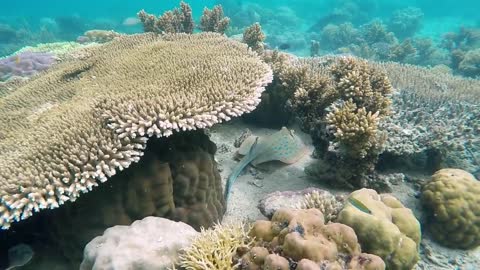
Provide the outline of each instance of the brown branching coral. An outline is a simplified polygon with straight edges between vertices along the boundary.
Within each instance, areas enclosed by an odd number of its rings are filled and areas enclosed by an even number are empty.
[[[258,104],[265,85],[272,80],[271,69],[243,44],[214,33],[205,33],[197,35],[176,34],[168,35],[145,34],[120,37],[99,47],[91,48],[91,55],[81,60],[66,61],[54,67],[43,75],[29,81],[0,98],[0,156],[0,226],[7,229],[12,222],[27,218],[37,211],[47,208],[55,208],[67,201],[75,200],[82,192],[87,192],[95,186],[140,160],[149,137],[169,136],[174,132],[208,127],[252,111]]]
[[[261,27],[259,23],[256,23],[251,26],[246,28],[243,34],[243,42],[245,43],[251,48],[255,51],[259,53],[263,52],[264,48],[264,46],[263,41],[264,41],[266,37],[264,33],[262,31]]]
[[[319,174],[330,182],[345,186],[354,187],[369,185],[363,179],[373,173],[374,166],[381,151],[385,135],[377,130],[378,123],[381,118],[389,113],[391,101],[390,96],[392,87],[386,75],[363,60],[349,57],[322,59],[311,59],[306,69],[317,74],[316,84],[305,84],[308,86],[298,87],[291,100],[291,107],[295,112],[302,122],[302,126],[312,135],[316,149],[316,155],[323,160],[323,165],[310,172],[315,175]]]
[[[349,156],[356,156],[362,158],[366,157],[376,144],[377,129],[379,117],[379,112],[373,113],[371,111],[367,111],[365,107],[358,108],[356,104],[351,99],[338,106],[334,104],[331,112],[327,114],[325,119],[328,124],[327,128],[335,136],[335,141],[338,145],[337,147],[348,153]]]
[[[199,28],[205,32],[215,32],[224,34],[228,27],[230,22],[230,18],[224,16],[223,9],[221,5],[216,5],[212,10],[205,8],[202,15],[200,20],[200,24]]]
[[[391,101],[389,96],[392,92],[393,89],[387,75],[375,68],[366,61],[357,58],[347,57],[338,59],[331,69],[336,84],[336,88],[342,97],[342,100],[347,100],[351,99],[358,107],[365,107],[368,112],[374,113],[378,112],[382,115],[388,114]]]
[[[137,15],[142,23],[144,28],[144,32],[165,33],[193,33],[194,27],[194,23],[192,15],[192,10],[190,6],[186,3],[182,1],[180,4],[180,8],[165,12],[163,15],[157,18],[154,15],[146,13],[143,9]]]

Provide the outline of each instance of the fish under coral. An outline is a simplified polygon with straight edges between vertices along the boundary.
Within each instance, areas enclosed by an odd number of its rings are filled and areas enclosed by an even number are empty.
[[[296,162],[307,153],[307,149],[300,139],[295,135],[293,130],[290,130],[284,127],[279,131],[267,136],[261,137],[252,135],[246,138],[241,145],[238,151],[239,154],[244,156],[234,168],[227,181],[224,197],[227,201],[232,187],[232,186],[245,167],[250,163],[255,166],[262,163],[270,161],[280,161],[287,164],[292,164]]]

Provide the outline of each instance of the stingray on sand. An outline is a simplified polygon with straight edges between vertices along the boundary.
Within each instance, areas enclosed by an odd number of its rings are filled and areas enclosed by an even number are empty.
[[[293,164],[307,153],[307,149],[298,137],[293,132],[284,127],[281,130],[265,137],[251,136],[247,137],[239,148],[238,153],[244,156],[233,170],[228,179],[227,182],[224,195],[227,201],[232,187],[232,186],[244,168],[250,163],[254,165],[270,161],[280,161],[287,164]]]

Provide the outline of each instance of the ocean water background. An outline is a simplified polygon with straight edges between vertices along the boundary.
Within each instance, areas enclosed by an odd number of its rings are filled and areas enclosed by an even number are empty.
[[[480,17],[478,13],[480,9],[480,1],[470,0],[459,1],[451,0],[436,1],[432,0],[407,1],[393,0],[350,0],[346,1],[330,0],[289,0],[269,1],[215,0],[201,1],[193,0],[187,2],[192,6],[195,18],[199,18],[204,7],[211,7],[216,4],[223,4],[226,15],[231,15],[248,6],[254,5],[265,10],[270,10],[277,16],[286,17],[290,20],[279,21],[281,27],[300,34],[305,32],[322,17],[336,9],[344,7],[346,3],[357,5],[358,9],[365,14],[365,20],[379,19],[386,21],[392,14],[396,10],[411,6],[420,8],[424,15],[421,28],[417,35],[437,40],[446,32],[455,31],[461,26],[480,26]],[[11,1],[3,0],[0,9],[0,25],[7,25],[15,29],[22,29],[32,36],[42,30],[53,33],[48,37],[37,38],[17,44],[17,47],[42,42],[73,40],[87,30],[96,29],[113,30],[127,33],[142,32],[140,25],[132,26],[126,26],[122,24],[127,17],[135,17],[138,10],[145,9],[148,13],[160,14],[179,5],[179,1],[173,0],[153,1],[149,0],[135,1],[108,0],[92,1],[94,0],[76,1],[48,0],[19,0]],[[16,46],[10,46],[8,50],[0,50],[0,54],[4,55],[15,50]],[[249,17],[249,22],[255,19]]]

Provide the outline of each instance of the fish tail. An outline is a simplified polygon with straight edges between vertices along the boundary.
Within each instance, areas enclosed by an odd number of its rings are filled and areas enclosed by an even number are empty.
[[[240,174],[247,165],[256,158],[257,154],[258,150],[257,152],[258,136],[255,141],[251,147],[247,155],[243,157],[233,170],[229,177],[228,177],[225,189],[224,197],[226,202],[228,201],[229,195],[232,187],[234,183]]]

